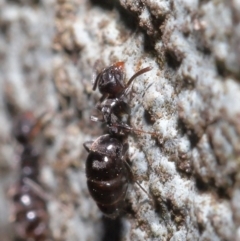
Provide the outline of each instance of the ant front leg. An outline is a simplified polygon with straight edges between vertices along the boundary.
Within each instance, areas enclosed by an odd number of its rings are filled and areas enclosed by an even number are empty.
[[[122,158],[127,156],[128,154],[129,144],[128,143],[124,143],[123,145],[122,154],[123,157]]]
[[[107,124],[111,122],[111,116],[112,110],[112,106],[115,106],[115,102],[110,101],[112,100],[106,99],[102,102],[104,103],[99,102],[96,106],[96,108],[100,113],[101,111],[101,117],[93,116],[90,117],[91,121],[98,122],[106,122]]]

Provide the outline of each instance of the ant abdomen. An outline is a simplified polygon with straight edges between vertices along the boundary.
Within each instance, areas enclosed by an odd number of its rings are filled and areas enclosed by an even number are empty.
[[[118,176],[111,180],[106,181],[102,179],[97,181],[91,178],[88,178],[87,183],[89,191],[92,197],[95,201],[100,210],[107,216],[114,218],[119,215],[118,214],[122,207],[122,203],[124,199],[126,193],[128,181],[123,173],[120,173]]]
[[[35,194],[31,187],[22,181],[15,186],[15,191],[13,197],[12,196],[14,206],[15,218],[15,225],[18,236],[24,238],[24,240],[28,240],[43,241],[47,239],[48,233],[48,214],[47,214],[45,201],[39,195]]]
[[[122,203],[124,199],[127,189],[128,183],[128,173],[124,161],[124,156],[123,147],[120,141],[114,138],[109,135],[99,136],[99,138],[93,142],[85,143],[85,147],[89,153],[86,163],[86,169],[87,183],[90,194],[97,204],[100,210],[107,216],[111,218],[117,217],[119,213],[122,208]]]

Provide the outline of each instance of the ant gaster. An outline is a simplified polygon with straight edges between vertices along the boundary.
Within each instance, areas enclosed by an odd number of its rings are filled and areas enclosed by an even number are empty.
[[[24,240],[28,241],[32,240],[39,241],[45,241],[48,236],[48,217],[45,200],[36,193],[30,185],[29,182],[35,183],[39,185],[39,155],[32,144],[33,140],[35,136],[38,132],[40,127],[39,123],[31,112],[26,112],[22,115],[21,115],[15,126],[14,135],[16,139],[22,146],[22,152],[20,158],[20,177],[18,183],[13,187],[11,191],[13,203],[14,218],[17,235]]]
[[[126,85],[123,83],[124,77],[123,70],[124,62],[117,62],[117,63],[105,69],[99,73],[93,85],[93,89],[94,91],[97,87],[102,94],[100,101],[97,105],[97,109],[102,113],[102,120],[92,115],[91,120],[96,121],[101,121],[106,123],[110,134],[104,135],[99,137],[94,141],[84,143],[84,147],[89,153],[86,163],[86,169],[87,183],[90,194],[96,202],[100,210],[107,216],[111,218],[116,218],[120,213],[127,190],[128,184],[132,175],[131,170],[127,162],[127,158],[128,144],[123,142],[124,137],[130,132],[156,134],[134,129],[125,122],[120,119],[122,114],[129,114],[130,108],[127,102],[126,97],[130,90],[131,84],[136,77],[152,69],[149,67],[142,69],[136,73],[131,77]],[[135,181],[145,193],[146,192],[137,181]]]
[[[119,215],[122,205],[127,189],[129,179],[127,170],[125,164],[125,156],[127,149],[127,145],[123,145],[119,140],[107,134],[99,137],[94,141],[84,143],[84,146],[89,153],[86,163],[86,169],[87,183],[89,191],[92,197],[96,202],[100,210],[107,216],[111,218],[115,218]]]

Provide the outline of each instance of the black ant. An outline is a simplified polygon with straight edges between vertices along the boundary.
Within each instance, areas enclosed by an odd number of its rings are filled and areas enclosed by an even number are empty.
[[[122,82],[124,78],[123,69],[124,62],[117,62],[117,63],[103,70],[97,77],[93,85],[93,90],[95,90],[98,85],[99,90],[102,94],[100,101],[97,105],[97,109],[102,112],[102,119],[93,116],[90,118],[94,121],[101,121],[107,124],[110,134],[100,136],[94,141],[84,143],[84,147],[89,153],[86,163],[86,169],[87,183],[90,194],[96,202],[100,210],[107,216],[111,218],[116,218],[120,213],[127,190],[128,184],[131,178],[131,169],[127,161],[128,144],[124,143],[123,139],[129,132],[144,133],[156,135],[154,133],[146,132],[141,130],[137,130],[133,128],[126,123],[120,120],[122,113],[129,114],[130,108],[126,100],[127,94],[129,93],[131,84],[136,77],[151,70],[151,68],[147,67],[139,71],[132,76],[126,85]],[[137,181],[135,181],[145,193],[146,192]]]
[[[33,183],[39,185],[39,155],[36,151],[32,144],[33,140],[35,136],[39,131],[41,125],[35,118],[32,112],[25,112],[19,119],[15,127],[14,134],[16,139],[22,147],[22,152],[20,158],[20,177],[18,183],[10,190],[13,202],[14,219],[17,235],[22,239],[28,241],[46,241],[49,234],[48,221],[48,214],[46,208],[46,203],[44,199],[36,192],[30,184]]]

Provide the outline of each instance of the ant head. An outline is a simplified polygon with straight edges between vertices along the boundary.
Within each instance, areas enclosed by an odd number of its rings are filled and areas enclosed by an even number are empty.
[[[29,144],[39,133],[44,124],[43,117],[45,116],[43,115],[37,117],[30,111],[26,111],[20,115],[16,120],[13,132],[14,137],[16,138],[19,143],[25,145],[25,144]]]
[[[98,75],[95,81],[93,86],[93,90],[95,90],[97,87],[98,85],[98,88],[101,94],[106,95],[112,96],[116,96],[121,93],[126,88],[123,81],[124,77],[124,72],[123,70],[124,66],[124,62],[118,62],[113,65],[107,68],[103,69]]]

